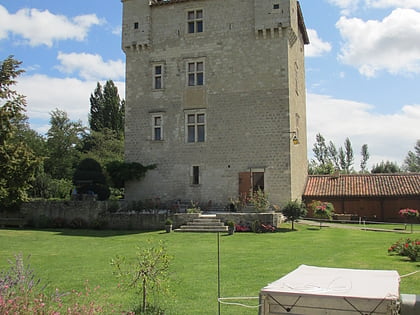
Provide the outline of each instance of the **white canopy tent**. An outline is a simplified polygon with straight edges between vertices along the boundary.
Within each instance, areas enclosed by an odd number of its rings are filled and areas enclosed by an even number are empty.
[[[373,315],[380,314],[398,314],[399,302],[399,283],[400,277],[397,271],[379,270],[362,270],[318,267],[302,265],[296,269],[278,280],[263,288],[260,293],[260,315],[294,314],[299,315],[336,315],[369,314]]]

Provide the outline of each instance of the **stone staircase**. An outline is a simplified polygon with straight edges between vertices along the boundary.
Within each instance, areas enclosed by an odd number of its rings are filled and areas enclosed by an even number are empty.
[[[178,229],[173,230],[176,232],[228,232],[228,227],[224,223],[219,220],[221,219],[216,219],[216,215],[200,215],[200,217],[193,220],[193,221],[189,222],[185,225],[183,225]]]

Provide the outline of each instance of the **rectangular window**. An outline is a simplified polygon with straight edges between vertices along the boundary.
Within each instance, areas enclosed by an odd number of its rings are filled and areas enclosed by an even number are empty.
[[[153,89],[162,89],[163,87],[163,65],[154,65],[153,68]]]
[[[200,183],[200,171],[199,166],[193,166],[192,169],[192,184],[195,185],[199,185]]]
[[[203,60],[198,62],[188,62],[187,66],[188,82],[188,86],[200,86],[204,85],[204,64]]]
[[[187,114],[187,142],[189,143],[200,142],[205,142],[205,114],[203,113],[196,113],[192,114]]]
[[[199,33],[203,32],[203,10],[192,10],[187,12],[187,29],[188,33]]]
[[[163,140],[163,133],[162,126],[163,128],[162,120],[162,116],[158,115],[152,117],[153,128],[152,133],[153,131],[153,140],[155,141],[159,141]]]

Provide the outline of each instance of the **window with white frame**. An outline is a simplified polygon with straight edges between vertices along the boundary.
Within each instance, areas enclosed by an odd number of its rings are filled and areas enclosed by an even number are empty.
[[[152,118],[152,139],[155,141],[159,141],[163,140],[163,119],[162,115],[153,115]]]
[[[187,78],[188,86],[200,86],[204,85],[204,61],[190,61],[192,62],[187,62]]]
[[[187,13],[187,29],[188,33],[192,34],[193,33],[199,33],[203,32],[203,11],[204,10],[201,9],[197,10],[189,10]]]
[[[187,141],[188,143],[203,142],[205,141],[205,126],[206,124],[205,113],[188,113],[186,116]]]
[[[153,66],[153,89],[162,89],[163,87],[163,65],[161,64],[157,64]]]

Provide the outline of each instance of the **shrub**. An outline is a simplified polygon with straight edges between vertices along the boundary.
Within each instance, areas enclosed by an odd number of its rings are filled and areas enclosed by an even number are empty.
[[[29,260],[30,256],[27,257],[25,263],[22,254],[17,254],[14,260],[8,260],[10,266],[8,270],[0,271],[0,314],[20,314],[24,315],[35,314],[64,314],[71,315],[94,314],[122,314],[121,310],[117,309],[112,305],[98,305],[95,300],[99,286],[91,290],[86,282],[85,292],[72,291],[65,293],[61,293],[57,290],[51,297],[43,293],[45,287],[40,287],[41,280],[36,277],[34,272],[30,267]]]
[[[51,227],[51,220],[48,216],[42,215],[40,215],[38,219],[37,226],[39,228],[46,228]]]
[[[93,193],[98,195],[98,200],[104,200],[108,199],[110,195],[110,191],[109,187],[106,182],[106,178],[99,163],[95,160],[90,158],[86,158],[80,162],[73,176],[73,181],[77,188],[78,193],[87,194]]]
[[[268,199],[268,196],[263,190],[259,189],[256,191],[252,192],[252,194],[248,201],[253,204],[254,207],[257,212],[262,212],[267,211],[270,205],[270,203]]]
[[[201,209],[198,202],[192,201],[191,202],[191,207],[187,208],[187,213],[201,213]]]
[[[418,210],[406,208],[407,209],[402,209],[399,211],[399,215],[404,218],[409,219],[414,219],[419,217],[419,212]]]
[[[334,212],[334,207],[332,203],[328,202],[316,201],[312,201],[310,205],[309,206],[310,208],[313,212],[314,217],[320,218],[323,219],[331,219]]]
[[[307,212],[307,211],[304,204],[296,200],[294,201],[289,201],[282,210],[281,210],[283,214],[287,219],[287,220],[292,222],[292,230],[294,230],[294,222],[302,217],[306,216]]]
[[[161,240],[159,243],[155,244],[150,243],[149,248],[138,248],[138,250],[135,261],[133,263],[129,263],[125,257],[118,256],[114,259],[111,260],[111,264],[114,268],[114,273],[118,278],[122,280],[123,288],[132,288],[136,290],[141,297],[140,314],[150,314],[151,307],[157,309],[161,306],[150,301],[150,294],[155,293],[156,295],[167,292],[167,279],[171,257],[167,253],[166,248]]]
[[[87,228],[87,224],[85,220],[83,218],[77,217],[70,221],[69,226],[71,228],[78,229]]]
[[[412,240],[408,238],[404,240],[400,240],[390,246],[388,250],[388,253],[392,255],[393,254],[409,257],[411,261],[415,261],[418,259],[416,258],[420,256],[420,240],[416,239],[417,240]]]
[[[60,217],[55,217],[57,218],[52,219],[51,226],[54,228],[62,228],[66,226],[66,220],[64,218]]]

